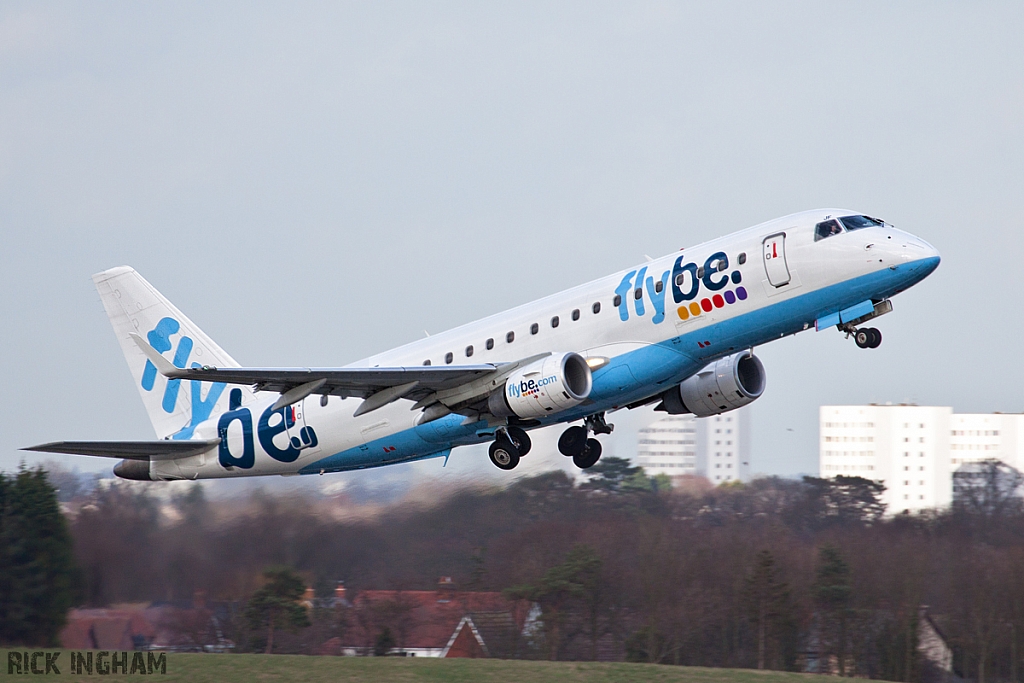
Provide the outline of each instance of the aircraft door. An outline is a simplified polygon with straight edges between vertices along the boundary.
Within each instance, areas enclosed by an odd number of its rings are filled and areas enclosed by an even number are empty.
[[[764,249],[764,263],[768,279],[771,285],[778,287],[788,284],[791,278],[785,256],[785,233],[778,233],[765,238],[763,243]]]

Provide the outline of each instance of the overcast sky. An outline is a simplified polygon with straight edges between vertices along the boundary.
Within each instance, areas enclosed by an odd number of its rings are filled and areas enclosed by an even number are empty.
[[[1024,6],[1020,3],[595,3],[11,3],[0,3],[0,368],[0,469],[38,461],[22,446],[61,439],[148,439],[154,436],[89,276],[112,266],[131,264],[244,365],[338,365],[452,327],[698,242],[799,210],[839,205],[876,215],[933,243],[944,259],[936,274],[894,300],[895,312],[877,323],[886,338],[879,350],[860,350],[834,330],[805,333],[758,348],[769,375],[767,393],[751,408],[755,473],[816,473],[818,405],[902,401],[953,406],[957,412],[1023,411],[1020,313],[1024,169]],[[400,473],[450,477],[497,476],[480,447],[455,451],[446,469],[437,461],[399,468]],[[605,452],[629,456],[637,428],[651,413],[612,418],[619,426]],[[564,464],[564,458],[540,453],[523,461],[527,471]],[[113,461],[66,456],[84,469],[109,470]]]

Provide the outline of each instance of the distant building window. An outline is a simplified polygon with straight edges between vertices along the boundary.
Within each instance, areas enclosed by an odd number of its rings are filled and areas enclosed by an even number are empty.
[[[453,354],[452,352],[448,352],[445,356],[445,360],[446,364],[451,364],[453,361]]]

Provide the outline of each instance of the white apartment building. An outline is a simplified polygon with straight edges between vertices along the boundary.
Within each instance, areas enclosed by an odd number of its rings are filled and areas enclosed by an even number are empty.
[[[691,415],[669,415],[658,420],[639,430],[636,463],[644,468],[649,477],[658,474],[675,476],[696,474],[696,419]]]
[[[819,416],[819,459],[820,477],[833,477],[838,475],[859,476],[883,482],[887,488],[884,499],[890,514],[949,505],[952,499],[952,473],[965,462],[996,458],[1017,468],[1024,438],[1024,415],[990,414],[954,414],[951,407],[899,405],[821,406]]]
[[[669,476],[692,475],[706,476],[714,485],[736,480],[745,481],[749,476],[749,421],[745,408],[709,418],[696,418],[691,415],[670,415],[657,420],[639,431],[636,463],[644,468],[649,476],[664,474]]]
[[[950,455],[954,471],[961,464],[994,458],[1020,470],[1024,469],[1024,414],[992,413],[994,414],[953,414],[951,422]]]

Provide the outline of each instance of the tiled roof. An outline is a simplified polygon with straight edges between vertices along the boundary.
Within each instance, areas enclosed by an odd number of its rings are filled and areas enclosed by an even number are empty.
[[[407,649],[414,648],[441,649],[446,646],[463,617],[472,613],[506,613],[506,623],[511,622],[515,628],[521,629],[529,610],[529,602],[506,599],[500,592],[477,592],[446,590],[434,591],[399,591],[369,590],[360,592],[352,604],[357,616],[351,620],[351,627],[345,637],[347,647],[372,648],[379,634],[385,627],[389,629],[397,647]]]

